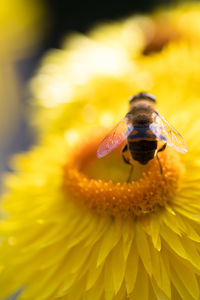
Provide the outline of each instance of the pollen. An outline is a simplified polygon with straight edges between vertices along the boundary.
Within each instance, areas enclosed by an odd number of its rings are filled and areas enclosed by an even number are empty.
[[[64,193],[68,194],[70,192],[73,200],[82,206],[99,214],[106,214],[112,216],[126,216],[130,215],[135,216],[139,216],[153,212],[163,208],[168,202],[172,201],[174,194],[179,190],[181,182],[181,178],[184,172],[184,167],[181,161],[179,154],[168,146],[163,152],[159,153],[159,156],[162,167],[162,174],[156,157],[148,163],[146,169],[142,171],[140,177],[129,183],[126,180],[117,182],[100,178],[95,174],[98,174],[98,165],[96,155],[96,150],[99,143],[99,139],[93,140],[83,144],[72,151],[71,156],[67,163],[64,165],[63,186]],[[93,169],[97,169],[94,176],[88,174],[86,166],[91,162],[93,165]],[[108,167],[102,158],[101,163],[103,164],[104,172],[108,172]],[[115,163],[117,167],[118,162],[116,159]],[[115,167],[112,172],[116,172]],[[127,177],[129,172],[127,168]],[[118,159],[121,159],[119,155]]]

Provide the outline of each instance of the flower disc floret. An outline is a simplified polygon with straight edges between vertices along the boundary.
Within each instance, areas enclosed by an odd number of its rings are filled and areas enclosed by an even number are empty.
[[[103,180],[99,178],[93,178],[91,174],[88,176],[85,166],[91,163],[95,165],[97,163],[96,152],[98,145],[99,139],[94,140],[92,138],[91,141],[85,143],[81,146],[76,146],[68,162],[64,167],[64,174],[63,187],[66,192],[70,191],[75,201],[101,214],[106,214],[114,216],[119,215],[125,216],[129,215],[138,216],[156,211],[165,205],[178,190],[180,181],[181,174],[183,173],[183,166],[178,155],[173,149],[167,148],[163,153],[159,154],[163,172],[161,173],[159,165],[155,157],[147,166],[146,171],[142,172],[141,177],[136,180],[129,183],[125,182],[113,182],[113,180]],[[106,172],[107,167],[102,158],[101,162],[104,166]],[[127,177],[129,171],[127,168]]]

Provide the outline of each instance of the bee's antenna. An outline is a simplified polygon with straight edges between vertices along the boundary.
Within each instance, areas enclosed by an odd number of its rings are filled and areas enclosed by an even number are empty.
[[[163,171],[162,166],[158,155],[157,153],[156,157],[159,164],[161,176],[163,173]]]

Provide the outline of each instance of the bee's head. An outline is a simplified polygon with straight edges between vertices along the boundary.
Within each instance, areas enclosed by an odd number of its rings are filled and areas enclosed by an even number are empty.
[[[142,93],[139,93],[132,97],[131,98],[129,101],[129,104],[132,104],[134,101],[142,99],[140,100],[148,100],[153,102],[156,103],[156,99],[154,95],[149,93],[144,92],[140,92]]]

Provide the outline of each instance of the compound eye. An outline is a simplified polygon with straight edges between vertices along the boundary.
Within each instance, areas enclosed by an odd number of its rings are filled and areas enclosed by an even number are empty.
[[[129,99],[129,103],[132,103],[136,98],[136,96],[134,96]]]
[[[156,99],[154,95],[150,93],[143,93],[145,94],[145,98],[149,99],[154,102],[156,102]]]
[[[140,93],[139,93],[134,96],[130,98],[129,103],[131,103],[136,100],[141,99],[145,99],[153,101],[151,102],[156,102],[156,99],[154,95],[150,93],[142,92]]]

